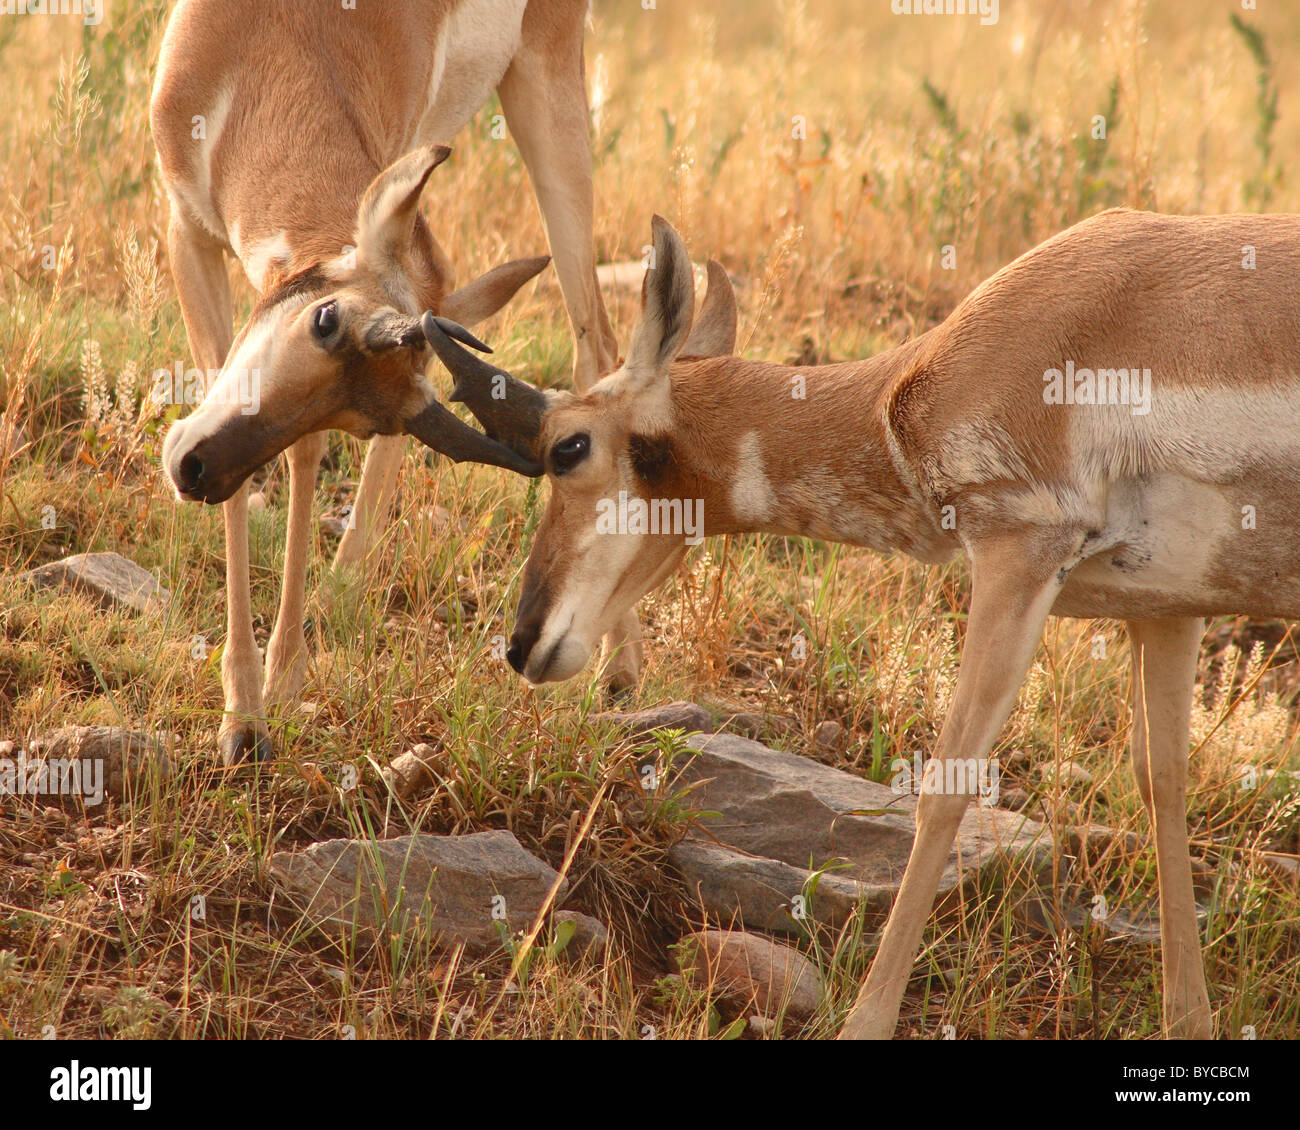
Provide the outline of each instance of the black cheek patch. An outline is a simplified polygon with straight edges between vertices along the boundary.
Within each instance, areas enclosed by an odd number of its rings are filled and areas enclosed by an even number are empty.
[[[640,479],[650,485],[655,485],[662,481],[675,461],[671,440],[667,437],[654,437],[634,434],[629,441],[629,453],[634,471]]]

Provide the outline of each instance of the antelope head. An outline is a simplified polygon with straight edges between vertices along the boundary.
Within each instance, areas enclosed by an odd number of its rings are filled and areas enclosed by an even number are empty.
[[[446,324],[472,325],[496,312],[550,261],[548,256],[505,263],[451,294],[444,294],[438,269],[417,297],[414,254],[423,239],[426,249],[432,244],[418,212],[419,199],[430,174],[451,152],[443,145],[413,151],[378,175],[363,195],[356,217],[355,251],[293,275],[266,293],[234,342],[223,367],[196,410],[173,425],[164,444],[163,465],[180,498],[217,504],[231,497],[251,473],[308,433],[336,428],[360,437],[407,433],[455,460],[473,460],[535,475],[541,470],[516,452],[461,422],[440,404],[425,376],[429,345],[422,323],[421,308],[430,302]],[[458,325],[454,329],[459,338],[486,349]]]
[[[678,504],[677,512],[700,496],[692,474],[674,454],[673,364],[734,352],[737,321],[735,296],[724,268],[710,260],[707,297],[693,326],[694,284],[691,264],[680,238],[667,222],[656,216],[653,223],[654,258],[643,283],[642,308],[624,363],[581,396],[556,392],[539,393],[460,349],[431,318],[425,322],[431,344],[458,382],[454,398],[465,401],[489,434],[544,470],[552,489],[526,565],[515,629],[506,655],[513,668],[534,683],[564,680],[581,671],[602,636],[678,565],[689,544],[684,529],[648,532],[618,518],[631,508]]]

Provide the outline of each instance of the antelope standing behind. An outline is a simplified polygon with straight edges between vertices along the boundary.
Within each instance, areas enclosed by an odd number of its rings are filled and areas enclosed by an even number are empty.
[[[709,293],[692,331],[693,279],[680,239],[662,219],[654,222],[655,269],[647,273],[641,313],[624,364],[584,394],[539,394],[517,381],[503,403],[483,395],[496,370],[458,347],[427,319],[426,331],[477,416],[522,456],[545,465],[552,493],[529,556],[508,658],[532,684],[568,678],[582,670],[602,632],[677,565],[686,550],[681,535],[601,532],[597,517],[609,499],[702,500],[704,535],[758,531],[825,538],[940,563],[965,550],[973,582],[956,690],[932,758],[985,760],[1011,710],[1049,615],[1125,620],[1132,652],[1132,751],[1139,790],[1155,828],[1164,973],[1163,1022],[1170,1037],[1209,1037],[1214,1029],[1201,958],[1189,856],[1185,798],[1190,704],[1206,615],[1300,618],[1300,290],[1300,217],[1239,215],[1187,218],[1115,209],[1079,224],[1023,255],[972,292],[939,328],[867,361],[799,369],[723,356],[734,343],[734,303],[724,273],[712,264]],[[870,973],[841,1032],[847,1038],[890,1037],[950,846],[970,796],[922,791],[912,852]]]
[[[293,700],[305,680],[304,597],[312,495],[329,428],[373,439],[366,457],[351,526],[338,548],[335,569],[358,564],[390,508],[407,432],[450,456],[525,467],[441,408],[422,372],[428,351],[414,316],[432,309],[469,326],[497,311],[547,260],[516,260],[454,290],[452,266],[418,210],[420,193],[451,139],[496,91],[538,198],[575,338],[574,383],[584,389],[616,362],[614,338],[597,288],[594,259],[588,113],[582,54],[587,0],[389,0],[352,6],[268,0],[254,9],[220,0],[179,0],[165,32],[151,104],[152,126],[170,206],[167,248],[196,365],[215,376],[200,407],[168,432],[163,465],[180,498],[225,504],[228,633],[222,664],[225,709],[219,740],[226,762],[270,754],[265,706]],[[290,472],[288,528],[281,602],[267,654],[265,683],[253,634],[248,571],[247,476],[286,448]],[[237,258],[261,299],[232,346],[232,306],[225,255]],[[635,676],[639,645],[630,637],[612,677],[626,682]],[[252,415],[247,385],[257,380],[260,404]],[[633,613],[616,642],[636,633]]]

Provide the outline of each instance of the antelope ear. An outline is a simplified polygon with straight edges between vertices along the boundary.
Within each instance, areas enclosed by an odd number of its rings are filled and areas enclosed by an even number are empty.
[[[403,258],[409,252],[421,193],[431,172],[449,156],[451,151],[447,146],[433,145],[412,151],[379,174],[367,189],[358,208],[357,221],[357,260],[374,270],[382,272]]]
[[[550,262],[549,255],[511,261],[494,268],[443,299],[439,313],[446,318],[465,326],[472,326],[484,320],[502,308],[524,284],[542,271]]]
[[[717,260],[709,259],[708,264],[708,290],[691,332],[682,349],[683,354],[704,357],[733,355],[735,349],[738,326],[738,314],[735,293],[726,269]]]
[[[691,263],[680,237],[666,220],[656,214],[652,220],[653,238],[652,260],[643,280],[641,315],[633,331],[623,369],[624,379],[620,383],[630,391],[640,391],[656,384],[667,375],[672,362],[681,350],[691,330],[694,299],[694,281]]]

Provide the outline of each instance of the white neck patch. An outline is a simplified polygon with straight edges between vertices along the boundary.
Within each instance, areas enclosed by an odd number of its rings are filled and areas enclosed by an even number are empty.
[[[735,518],[744,521],[764,522],[772,518],[776,510],[777,500],[765,469],[759,433],[751,430],[741,437],[737,451],[735,476],[730,489],[730,504]]]

